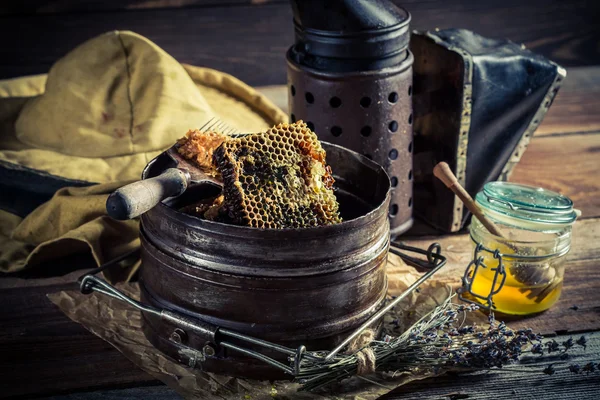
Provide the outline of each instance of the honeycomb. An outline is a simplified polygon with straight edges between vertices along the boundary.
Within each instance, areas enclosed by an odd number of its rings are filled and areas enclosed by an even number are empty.
[[[189,130],[184,137],[178,140],[177,145],[178,145],[177,150],[182,156],[193,161],[205,172],[215,175],[214,166],[212,161],[214,150],[223,143],[227,136],[221,133],[213,131],[208,131],[204,132],[196,129],[197,130]]]
[[[263,133],[251,134],[235,138],[227,138],[213,153],[213,164],[223,179],[224,211],[233,223],[259,228],[293,228],[312,227],[333,224],[341,222],[337,200],[332,188],[334,182],[330,168],[325,162],[326,155],[316,136],[302,120],[292,124],[280,124]]]
[[[219,220],[219,211],[222,207],[225,198],[221,195],[217,196],[206,198],[199,201],[190,205],[187,205],[181,208],[180,207],[180,211],[185,213],[203,217],[204,218],[210,220]]]

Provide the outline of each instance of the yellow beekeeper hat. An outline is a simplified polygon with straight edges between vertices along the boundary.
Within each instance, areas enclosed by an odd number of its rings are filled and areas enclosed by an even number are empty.
[[[257,131],[287,120],[285,114],[261,94],[234,77],[211,69],[182,65],[151,41],[133,32],[115,31],[101,35],[82,44],[56,63],[48,74],[0,81],[0,162],[34,169],[65,178],[99,183],[139,178],[143,167],[160,152],[170,146],[190,128],[198,128],[214,116],[243,131]]]

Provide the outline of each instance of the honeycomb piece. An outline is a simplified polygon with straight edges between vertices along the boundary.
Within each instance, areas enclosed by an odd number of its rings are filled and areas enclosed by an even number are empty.
[[[233,222],[229,216],[226,208],[224,205],[224,195],[218,195],[220,196],[206,198],[192,204],[181,207],[178,210],[184,213],[198,217],[206,220],[232,224]]]
[[[224,198],[224,196],[220,195],[222,196],[218,196],[206,210],[203,214],[204,218],[208,220],[216,221],[220,219],[220,212],[223,208]]]
[[[195,129],[197,130],[189,130],[184,137],[178,140],[177,145],[178,143],[177,151],[185,158],[195,161],[198,166],[205,172],[215,175],[214,167],[212,161],[214,150],[223,143],[227,136],[218,132],[210,131],[205,132]]]
[[[197,202],[183,207],[178,210],[180,211],[189,214],[208,219],[205,215],[209,212],[212,216],[214,206],[219,207],[223,204],[223,196],[217,196],[213,197],[207,198],[201,200]]]
[[[337,201],[332,188],[334,182],[330,167],[325,164],[326,155],[316,136],[302,120],[294,124],[280,124],[263,133],[251,134],[237,138],[228,138],[214,151],[213,162],[224,181],[224,206],[233,223],[259,228],[293,228],[312,227],[333,224],[341,222]]]

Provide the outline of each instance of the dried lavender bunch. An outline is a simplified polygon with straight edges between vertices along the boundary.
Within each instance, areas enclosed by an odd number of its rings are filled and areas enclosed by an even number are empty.
[[[529,330],[513,331],[503,323],[496,324],[492,315],[489,328],[484,330],[475,326],[456,326],[461,313],[478,310],[476,305],[463,306],[450,303],[443,307],[436,309],[426,320],[416,324],[404,334],[399,337],[389,340],[387,349],[383,345],[377,360],[381,370],[400,372],[412,372],[429,368],[433,373],[438,373],[443,370],[460,369],[487,369],[496,367],[500,368],[508,364],[518,361],[526,345],[535,341],[539,341],[540,337]]]
[[[376,371],[398,373],[438,374],[452,370],[478,370],[502,367],[518,361],[526,346],[539,344],[541,337],[530,330],[513,331],[503,323],[498,323],[490,316],[490,326],[486,329],[470,325],[462,326],[464,313],[476,311],[479,307],[475,305],[460,305],[452,303],[452,295],[439,306],[424,316],[401,335],[394,337],[384,330],[380,340],[372,341],[369,346],[376,357]],[[336,357],[332,363],[319,363],[317,357],[324,354],[312,353],[313,358],[302,360],[301,373],[296,377],[303,385],[302,390],[313,390],[333,382],[355,375],[358,368],[358,358],[355,354]]]
[[[424,375],[445,373],[451,371],[472,371],[489,370],[494,368],[515,371],[514,367],[502,368],[517,363],[523,355],[544,356],[556,361],[542,370],[518,369],[520,371],[553,375],[557,370],[554,365],[565,364],[563,369],[575,374],[589,374],[600,370],[600,365],[595,362],[589,362],[583,365],[569,364],[561,360],[569,359],[568,351],[576,346],[586,348],[587,341],[584,335],[575,340],[571,338],[560,343],[553,339],[544,341],[542,336],[535,333],[530,329],[512,330],[503,323],[495,320],[493,314],[489,315],[487,328],[462,324],[467,313],[476,311],[480,308],[474,304],[465,305],[452,303],[453,296],[449,296],[443,303],[424,316],[407,330],[396,336],[397,320],[383,330],[379,340],[372,341],[368,346],[375,356],[376,371],[391,373],[393,377],[398,374],[408,373]],[[336,356],[332,362],[327,363],[321,362],[327,352],[310,352],[309,356],[302,360],[300,372],[296,377],[299,382],[303,384],[301,390],[310,391],[355,375],[359,369],[359,349],[353,354]]]

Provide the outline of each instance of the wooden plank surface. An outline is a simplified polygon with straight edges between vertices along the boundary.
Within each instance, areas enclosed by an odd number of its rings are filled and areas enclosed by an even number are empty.
[[[414,382],[396,389],[381,398],[381,400],[407,400],[438,399],[443,400],[464,399],[473,400],[504,399],[561,400],[570,398],[580,400],[597,399],[597,391],[600,384],[600,373],[573,374],[565,370],[568,364],[577,364],[582,366],[590,362],[597,362],[600,357],[600,333],[586,334],[587,348],[575,347],[569,351],[570,358],[566,361],[558,361],[559,356],[529,357],[520,366],[514,366],[488,373],[464,374],[451,374],[422,381]],[[152,386],[150,387],[77,393],[63,396],[52,396],[46,400],[107,400],[134,399],[154,399],[175,400],[182,399],[175,391],[164,386]],[[541,371],[553,362],[557,372],[553,375],[545,375]],[[573,337],[569,335],[560,335],[554,338],[559,344]]]
[[[542,137],[534,137],[519,163],[515,168],[509,180],[515,182],[539,186],[556,191],[571,198],[577,208],[581,210],[584,217],[600,217],[600,132],[598,133],[574,134],[566,136]]]
[[[72,282],[47,286],[24,287],[0,290],[0,302],[2,306],[0,313],[0,398],[14,396],[29,397],[36,395],[108,387],[129,387],[158,383],[153,377],[142,371],[124,357],[109,344],[68,319],[46,297],[47,293],[76,288],[76,284]]]
[[[48,397],[44,397],[45,400],[130,400],[134,399],[147,400],[183,400],[183,397],[178,394],[172,389],[161,383],[158,385],[132,388],[116,389],[86,392],[82,392]]]
[[[67,6],[62,12],[39,14],[20,14],[0,16],[0,47],[4,56],[0,59],[0,78],[5,78],[46,72],[54,62],[83,41],[105,32],[117,29],[132,30],[149,38],[181,62],[214,68],[230,73],[252,85],[284,84],[286,80],[285,52],[293,44],[293,30],[291,8],[288,2],[270,2],[263,4],[238,4],[227,2],[209,7],[183,1],[177,2],[182,7],[134,9],[109,11],[98,9],[69,8],[74,2],[59,2]],[[516,0],[473,2],[469,0],[433,1],[406,0],[397,2],[403,5],[412,13],[412,28],[421,30],[454,27],[467,28],[491,38],[507,38],[523,44],[565,66],[600,64],[600,53],[597,49],[600,38],[600,27],[594,17],[600,8],[600,3],[588,0],[577,0],[570,2],[535,0],[524,2]],[[57,2],[47,2],[46,6],[60,9]]]
[[[132,10],[160,9],[179,8],[192,8],[218,6],[228,6],[271,3],[288,3],[288,0],[154,0],[150,1],[130,0],[24,0],[16,2],[3,2],[0,6],[0,16],[7,15],[58,14],[63,13],[109,11]]]
[[[559,91],[555,100],[535,134],[537,137],[546,135],[591,132],[600,132],[600,68],[596,67],[567,68],[567,76],[562,87]]]

